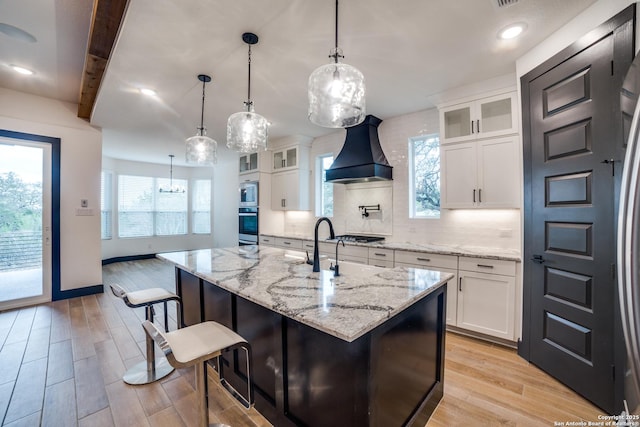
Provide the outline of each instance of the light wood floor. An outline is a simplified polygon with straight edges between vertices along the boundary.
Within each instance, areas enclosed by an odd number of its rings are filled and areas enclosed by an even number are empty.
[[[0,313],[0,417],[3,426],[196,426],[196,407],[193,368],[177,371],[161,381],[146,386],[128,386],[120,380],[126,369],[144,359],[143,309],[131,309],[109,292]],[[555,421],[596,421],[601,411],[538,369],[518,357],[513,350],[450,333],[446,336],[445,395],[427,426],[553,426]],[[103,267],[103,284],[119,283],[131,290],[156,286],[174,289],[173,268],[157,259],[113,264]],[[218,387],[211,377],[210,422],[224,422],[236,427],[270,425],[254,410],[246,411]],[[175,308],[170,306],[170,327],[175,328]],[[155,319],[162,324],[162,309],[158,306]]]

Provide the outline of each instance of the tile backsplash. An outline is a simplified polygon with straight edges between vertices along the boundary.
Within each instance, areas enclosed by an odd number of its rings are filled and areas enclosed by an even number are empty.
[[[345,187],[344,209],[343,213],[345,218],[345,232],[352,234],[373,234],[391,236],[393,232],[393,186],[391,182],[352,184]],[[360,206],[376,206],[379,205],[379,210],[373,209],[365,217],[364,210]]]

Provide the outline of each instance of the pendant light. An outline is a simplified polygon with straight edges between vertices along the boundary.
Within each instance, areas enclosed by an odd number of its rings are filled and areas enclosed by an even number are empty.
[[[258,42],[258,36],[252,33],[247,33],[242,34],[242,39],[248,46],[248,100],[244,102],[247,111],[238,112],[231,115],[228,120],[227,129],[227,147],[233,150],[243,153],[249,153],[261,150],[266,150],[267,146],[268,132],[268,122],[264,117],[254,112],[253,102],[251,100],[251,46]]]
[[[206,129],[203,124],[205,96],[205,84],[211,81],[211,77],[207,75],[201,74],[197,78],[203,83],[202,90],[202,97],[201,120],[200,126],[196,135],[191,137],[186,140],[186,162],[201,165],[214,165],[217,161],[217,142],[206,135]]]
[[[172,176],[172,165],[174,156],[175,155],[171,154],[169,155],[170,159],[170,183],[168,188],[162,186],[158,189],[160,193],[185,193],[186,189],[184,187],[178,186],[173,187]]]
[[[335,47],[329,56],[334,62],[319,67],[310,75],[308,83],[308,94],[309,104],[308,117],[311,122],[322,127],[333,128],[341,128],[354,126],[362,122],[366,117],[365,100],[365,86],[363,74],[353,66],[339,62],[339,58],[344,58],[342,51],[338,46],[338,0],[336,0],[335,25]]]

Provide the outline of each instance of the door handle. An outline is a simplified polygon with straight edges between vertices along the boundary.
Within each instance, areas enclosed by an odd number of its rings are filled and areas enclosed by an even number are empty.
[[[476,189],[473,189],[473,203],[476,203]]]
[[[476,129],[477,133],[480,133],[480,127],[479,118],[476,122]]]
[[[541,256],[543,255],[533,255],[533,258],[532,256],[531,261],[536,262],[534,263],[543,264],[546,260]]]
[[[459,280],[459,292],[462,292],[462,277],[460,277]]]
[[[478,188],[478,193],[479,203],[482,203],[481,195],[481,191],[483,190],[479,189]]]
[[[471,132],[473,135],[474,131],[474,122],[472,119],[471,124]]]

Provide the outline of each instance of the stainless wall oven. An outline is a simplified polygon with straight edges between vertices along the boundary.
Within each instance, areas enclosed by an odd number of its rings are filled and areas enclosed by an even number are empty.
[[[250,245],[254,245],[258,244],[258,207],[239,207],[239,246]]]

